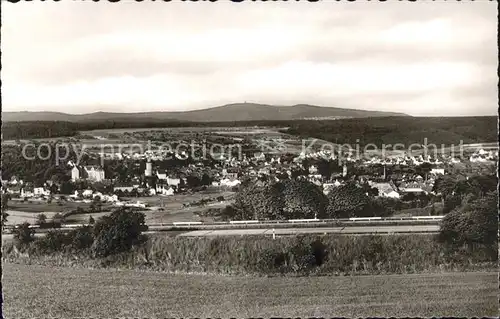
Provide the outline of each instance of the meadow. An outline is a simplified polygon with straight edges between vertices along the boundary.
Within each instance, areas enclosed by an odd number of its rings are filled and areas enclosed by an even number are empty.
[[[5,263],[3,269],[3,280],[4,299],[3,312],[5,318],[62,317],[266,317],[274,316],[287,317],[333,316],[338,317],[473,317],[496,316],[498,312],[497,287],[497,273],[489,272],[451,273],[338,277],[234,277],[215,275],[189,274],[170,274],[141,271],[122,271],[97,269],[63,268]]]

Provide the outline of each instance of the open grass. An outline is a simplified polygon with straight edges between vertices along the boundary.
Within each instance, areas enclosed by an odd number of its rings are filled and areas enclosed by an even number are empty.
[[[498,269],[495,251],[485,248],[469,251],[462,249],[450,249],[435,241],[432,236],[419,235],[353,236],[341,236],[332,234],[322,235],[309,234],[298,236],[272,238],[260,236],[247,236],[207,237],[199,238],[162,236],[155,234],[143,244],[136,246],[130,251],[112,255],[102,258],[93,258],[90,249],[75,250],[72,245],[73,239],[60,237],[59,241],[54,241],[53,237],[41,237],[25,248],[26,254],[19,254],[13,247],[13,243],[3,242],[2,253],[3,261],[24,264],[34,264],[56,266],[80,266],[94,268],[137,269],[168,272],[201,273],[262,276],[269,275],[295,276],[300,275],[318,276],[325,275],[362,275],[430,273],[445,271],[461,272]]]
[[[10,210],[25,212],[33,213],[48,212],[67,212],[75,209],[79,207],[86,210],[90,208],[91,203],[76,202],[68,201],[63,201],[59,203],[55,200],[49,204],[45,201],[39,201],[33,200],[24,202],[17,200],[10,200],[8,206]],[[105,210],[111,209],[112,205],[108,203],[102,203],[102,209]]]
[[[51,317],[204,317],[255,317],[284,316],[305,317],[315,316],[342,317],[411,317],[456,316],[464,317],[481,316],[497,316],[497,273],[455,273],[345,277],[285,278],[281,277],[265,278],[167,274],[151,272],[58,268],[29,265],[7,264],[3,268],[4,318]]]

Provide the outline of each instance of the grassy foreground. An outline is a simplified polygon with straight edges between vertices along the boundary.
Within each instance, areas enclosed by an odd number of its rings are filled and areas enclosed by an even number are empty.
[[[12,243],[6,243],[2,248],[3,260],[23,264],[36,264],[50,266],[80,266],[92,268],[106,268],[151,270],[165,272],[179,272],[242,275],[365,275],[423,273],[450,271],[468,271],[491,270],[497,268],[497,256],[496,251],[488,253],[483,250],[450,250],[435,240],[433,236],[425,235],[353,236],[326,235],[320,236],[308,235],[273,239],[259,236],[199,238],[156,236],[151,236],[145,243],[135,247],[130,251],[99,258],[92,257],[91,249],[75,249],[64,235],[57,233],[52,236],[46,236],[30,244],[25,253],[19,254],[13,247]]]
[[[287,316],[306,317],[310,316],[363,317],[410,317],[456,316],[464,317],[496,316],[498,312],[497,291],[497,274],[485,272],[339,277],[276,277],[272,278],[168,274],[153,272],[107,270],[103,269],[63,268],[5,263],[3,268],[4,318],[51,317],[67,318],[72,317],[251,317]]]

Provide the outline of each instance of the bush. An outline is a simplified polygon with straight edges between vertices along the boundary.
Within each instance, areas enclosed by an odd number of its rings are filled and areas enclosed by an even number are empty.
[[[41,225],[45,223],[47,220],[47,218],[45,214],[41,213],[42,214],[38,214],[37,217],[36,223],[37,225]]]
[[[65,217],[60,213],[56,213],[52,218],[53,223],[60,224],[63,222],[64,222]]]
[[[68,235],[62,232],[58,231],[49,231],[42,237],[36,239],[31,247],[32,252],[42,253],[49,253],[61,251],[68,245],[69,239]]]
[[[257,262],[257,270],[265,274],[283,272],[286,260],[287,255],[274,247],[269,247],[271,248],[266,248],[259,254]]]
[[[108,216],[101,217],[96,223],[93,230],[94,238],[92,249],[94,256],[99,257],[104,257],[109,255],[128,251],[132,246],[140,243],[143,238],[141,236],[142,231],[146,230],[148,226],[145,226],[145,217],[144,213],[132,211],[125,208],[122,208],[115,211]]]
[[[17,226],[14,230],[14,239],[15,243],[19,246],[24,247],[28,245],[32,242],[34,241],[34,229],[30,228],[30,224],[26,222],[22,224]]]
[[[366,195],[364,190],[353,183],[348,183],[348,184],[337,187],[331,190],[328,194],[329,203],[327,209],[327,211],[329,218],[338,218],[361,217],[369,217],[374,215],[374,213],[370,206],[371,206],[370,198]]]
[[[242,186],[236,197],[234,207],[234,218],[242,220],[247,219],[261,219],[282,220],[298,218],[323,218],[325,215],[325,210],[328,202],[326,197],[320,189],[315,185],[306,181],[294,180],[284,180],[277,182],[268,182],[261,186],[254,184]]]
[[[322,274],[326,275],[341,274],[379,274],[427,272],[432,271],[457,271],[487,269],[497,269],[496,257],[484,249],[466,250],[451,250],[428,235],[415,235],[363,236],[340,236],[336,235],[291,237],[278,238],[274,240],[267,237],[229,237],[203,238],[153,236],[144,244],[134,246],[128,251],[93,260],[91,256],[91,250],[80,250],[76,260],[74,252],[66,249],[51,258],[45,255],[41,262],[50,262],[55,261],[59,264],[72,264],[76,263],[101,267],[143,268],[160,271],[175,271],[223,273],[227,274],[294,275]],[[18,258],[18,255],[6,246],[2,251],[6,258]],[[82,232],[83,237],[90,239],[90,230]],[[68,239],[68,245],[73,246]]]
[[[498,210],[497,205],[498,197],[497,192],[493,192],[482,198],[467,203],[463,206],[446,215],[443,220],[441,226],[439,240],[455,248],[465,245],[470,249],[480,246],[490,247],[492,253],[497,253],[498,237]]]
[[[94,242],[93,231],[92,227],[88,226],[84,226],[71,231],[68,235],[70,242],[71,248],[74,250],[81,250],[90,248]]]

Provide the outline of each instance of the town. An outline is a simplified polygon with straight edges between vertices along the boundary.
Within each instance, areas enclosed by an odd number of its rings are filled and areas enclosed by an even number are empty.
[[[461,158],[447,154],[424,155],[398,154],[385,157],[366,154],[355,159],[352,153],[342,154],[323,150],[297,153],[271,152],[251,152],[255,147],[241,154],[207,157],[201,160],[195,160],[187,155],[148,150],[142,153],[135,152],[111,154],[99,154],[97,150],[88,152],[85,163],[79,163],[69,160],[59,166],[52,176],[45,174],[47,179],[28,180],[30,176],[11,175],[7,180],[2,179],[2,192],[8,195],[11,207],[19,206],[19,210],[36,208],[42,215],[59,217],[80,207],[81,212],[102,214],[116,207],[132,207],[148,211],[148,216],[154,216],[154,212],[164,212],[166,202],[181,201],[182,208],[178,208],[177,212],[199,206],[194,213],[185,214],[184,220],[200,221],[200,216],[207,216],[203,211],[215,208],[222,208],[232,203],[240,185],[246,183],[277,182],[290,179],[306,181],[321,188],[326,196],[332,189],[348,183],[355,183],[360,186],[369,185],[371,196],[389,198],[408,204],[399,207],[417,208],[414,202],[416,198],[427,198],[426,203],[431,202],[430,197],[438,197],[434,187],[436,179],[452,175],[467,176],[486,172],[493,173],[494,165],[498,159],[498,150],[494,148],[474,148],[463,153]],[[42,204],[58,203],[57,211],[51,211],[51,206],[46,207]],[[192,202],[182,202],[186,194],[191,194]],[[11,208],[8,213],[12,216],[16,215],[15,209]],[[27,221],[35,222],[36,214]],[[161,218],[152,218],[161,223]]]

